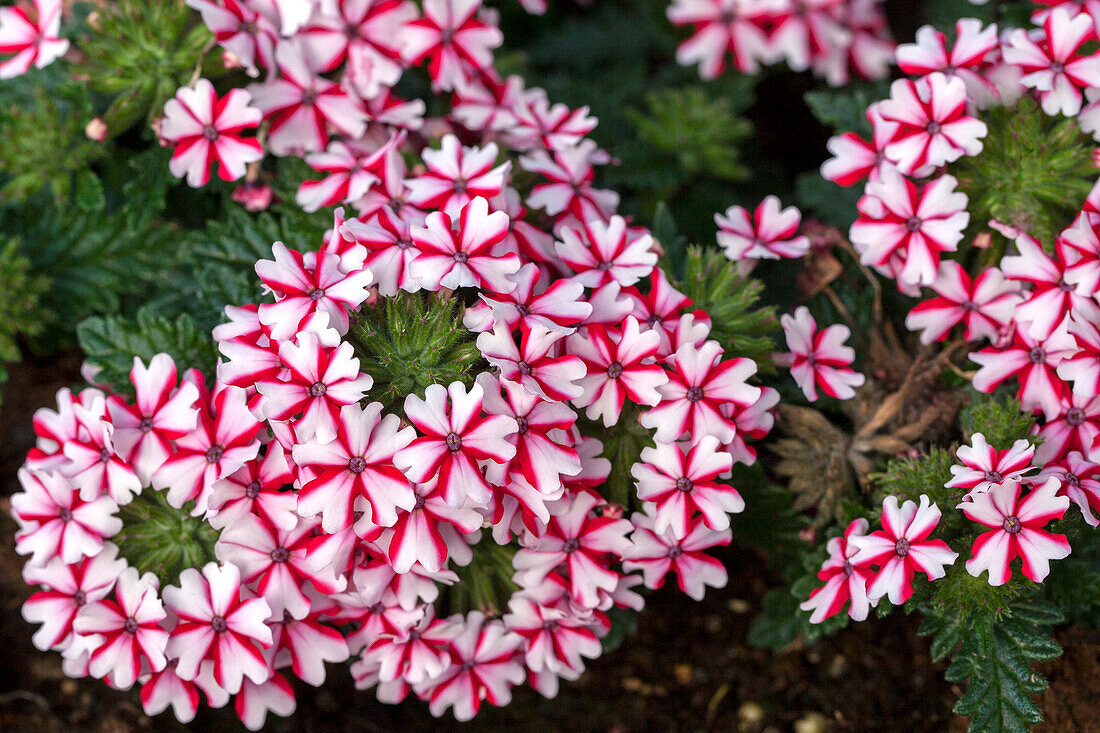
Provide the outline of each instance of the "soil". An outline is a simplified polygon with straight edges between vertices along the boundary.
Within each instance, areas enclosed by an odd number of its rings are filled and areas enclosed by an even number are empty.
[[[526,688],[517,690],[512,704],[501,709],[486,706],[473,722],[463,725],[450,718],[433,720],[422,702],[413,699],[399,706],[380,705],[370,693],[355,691],[345,668],[329,665],[329,682],[321,688],[298,687],[298,712],[289,719],[269,718],[266,730],[296,732],[451,730],[598,731],[740,731],[744,733],[890,730],[895,731],[963,731],[967,724],[949,711],[959,691],[942,680],[943,667],[930,662],[926,641],[915,634],[918,620],[900,614],[852,627],[814,646],[773,653],[746,645],[746,632],[765,592],[775,584],[758,556],[746,549],[730,548],[723,558],[732,572],[727,588],[709,591],[704,601],[695,603],[672,586],[652,594],[635,632],[621,647],[590,664],[588,672],[576,683],[563,683],[559,696],[548,702]],[[52,405],[55,389],[79,381],[77,357],[69,356],[43,363],[26,362],[13,368],[0,411],[0,634],[0,731],[88,731],[105,732],[207,730],[242,730],[231,709],[203,710],[190,726],[180,726],[168,712],[152,719],[142,713],[137,690],[118,693],[97,680],[69,680],[62,674],[59,654],[38,652],[31,644],[32,627],[21,619],[20,606],[32,591],[21,579],[22,558],[15,554],[11,538],[15,529],[7,497],[18,489],[15,473],[33,439],[31,417],[37,407]],[[1059,638],[1068,653],[1043,669],[1053,684],[1040,703],[1048,719],[1042,730],[1099,730],[1100,677],[1093,675],[1100,650],[1100,632],[1068,627]]]

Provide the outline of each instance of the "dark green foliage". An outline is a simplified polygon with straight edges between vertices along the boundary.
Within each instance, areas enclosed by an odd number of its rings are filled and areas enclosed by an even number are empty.
[[[812,216],[846,233],[858,216],[856,205],[862,193],[862,187],[858,184],[852,186],[844,187],[823,178],[817,170],[801,174],[797,177],[795,191],[795,202],[802,210],[805,216]]]
[[[0,201],[23,203],[43,189],[57,205],[75,204],[83,210],[95,209],[102,196],[96,176],[88,167],[109,153],[109,147],[86,138],[84,128],[94,115],[91,97],[86,85],[70,81],[63,81],[55,84],[35,86],[28,100],[0,105],[0,136],[5,142],[0,148],[0,175],[4,182],[0,192]],[[51,75],[37,74],[43,82],[52,79]]]
[[[753,620],[747,636],[748,643],[754,646],[779,650],[800,639],[810,643],[834,633],[847,626],[850,620],[845,610],[819,624],[810,624],[810,613],[800,609],[799,604],[808,598],[813,589],[821,585],[815,573],[809,572],[799,577],[789,588],[779,588],[771,590],[764,596],[761,610]],[[891,607],[886,603],[885,608]]]
[[[180,371],[192,367],[199,368],[208,378],[212,377],[217,355],[215,345],[207,332],[199,331],[190,316],[181,313],[175,320],[170,320],[146,308],[138,310],[134,321],[114,316],[99,316],[86,319],[77,327],[77,338],[91,365],[100,368],[95,381],[111,385],[120,392],[133,393],[128,377],[135,355],[147,364],[154,355],[163,352],[171,355]]]
[[[20,358],[18,335],[32,336],[40,332],[42,327],[39,317],[39,300],[47,285],[45,279],[31,273],[29,260],[19,254],[16,242],[10,241],[0,245],[0,280],[3,284],[0,294],[0,382],[6,380],[5,362],[14,362]]]
[[[791,494],[785,487],[769,482],[762,467],[758,463],[753,466],[735,465],[730,482],[742,496],[746,505],[744,511],[730,516],[731,531],[735,542],[743,546],[758,548],[765,553],[770,566],[790,579],[798,574],[807,546],[799,535],[800,530],[807,526],[808,522],[804,514],[793,509]]]
[[[88,60],[84,68],[90,88],[113,99],[102,117],[111,136],[118,136],[140,121],[148,125],[161,111],[166,100],[175,95],[178,88],[188,82],[198,63],[204,61],[204,53],[211,50],[212,34],[202,23],[194,23],[194,12],[183,3],[175,0],[118,0],[101,8],[94,26],[88,28],[88,37],[81,40],[81,49]],[[224,71],[219,52],[208,56],[201,68],[202,76],[212,79]]]
[[[582,416],[578,421],[584,434],[597,436],[603,444],[602,456],[611,462],[611,471],[607,480],[599,486],[599,493],[610,502],[628,509],[641,510],[641,503],[637,498],[634,479],[630,468],[638,461],[642,450],[655,445],[651,431],[641,426],[637,419],[645,408],[627,401],[614,428],[604,428],[602,422],[592,421]]]
[[[519,587],[512,579],[514,571],[512,559],[516,551],[516,547],[497,545],[487,533],[479,543],[472,547],[473,560],[463,567],[453,563],[450,567],[459,578],[458,582],[446,588],[442,593],[440,609],[449,609],[446,613],[465,613],[476,608],[491,616],[508,612],[508,600]],[[440,612],[438,616],[443,617],[444,613]]]
[[[148,487],[131,502],[121,507],[119,513],[124,529],[111,539],[119,548],[119,555],[142,574],[152,572],[158,577],[161,586],[178,583],[179,573],[188,568],[202,568],[207,562],[216,561],[214,548],[219,533],[199,516],[195,518],[189,514],[194,507],[193,501],[178,510],[167,503],[165,493]]]
[[[448,385],[454,381],[464,382],[468,389],[484,366],[473,335],[463,326],[461,305],[456,297],[423,293],[402,293],[392,298],[382,298],[372,305],[365,305],[353,319],[347,338],[360,361],[360,371],[370,375],[374,381],[370,397],[382,403],[387,411],[402,414],[406,395],[415,394],[423,398],[425,388],[432,384]]]
[[[852,132],[865,138],[869,138],[872,132],[870,123],[866,116],[866,110],[870,104],[889,96],[889,84],[885,81],[874,82],[850,83],[839,89],[818,90],[806,93],[804,99],[816,118],[839,134],[846,132]]]
[[[995,220],[1014,226],[1032,235],[1047,247],[1053,246],[1054,237],[1071,223],[1088,195],[1097,176],[1091,153],[1096,146],[1090,135],[1081,131],[1072,119],[1047,116],[1035,101],[1025,96],[1015,106],[994,108],[982,114],[990,132],[983,140],[982,155],[975,157],[964,157],[947,168],[958,179],[959,189],[968,195],[971,226],[967,229],[967,240],[988,228],[988,221]],[[981,254],[987,262],[996,262],[1008,240],[995,234],[995,245]]]
[[[1041,720],[1041,713],[1031,698],[1047,688],[1047,682],[1031,666],[1032,662],[1053,659],[1061,654],[1061,648],[1050,636],[1050,627],[1062,621],[1062,614],[1052,605],[1032,600],[1018,600],[998,616],[990,613],[968,615],[956,613],[953,607],[938,613],[932,608],[921,628],[921,634],[932,636],[931,652],[934,660],[939,661],[950,655],[951,662],[945,674],[947,681],[967,684],[966,690],[955,706],[955,712],[971,718],[971,731],[1023,731]]]
[[[955,463],[955,456],[945,449],[933,447],[925,454],[915,458],[900,458],[891,460],[883,473],[875,476],[876,486],[883,495],[897,495],[900,501],[907,499],[918,501],[921,494],[926,494],[934,501],[941,504],[948,503],[953,506],[957,501],[958,489],[946,489],[943,485],[951,479],[950,467]]]
[[[728,260],[721,251],[692,246],[687,249],[683,279],[676,284],[677,288],[694,301],[694,307],[704,309],[712,319],[711,338],[716,340],[725,350],[727,357],[748,357],[756,360],[762,373],[773,369],[767,356],[774,350],[774,342],[770,336],[780,328],[774,309],[758,302],[765,285],[759,281],[738,275],[736,265]]]
[[[981,433],[990,445],[1001,450],[1008,449],[1016,440],[1028,438],[1035,421],[1033,416],[1022,411],[1019,402],[1008,392],[986,394],[973,392],[970,406],[963,409],[960,415],[960,423],[966,435],[971,436],[976,433]]]

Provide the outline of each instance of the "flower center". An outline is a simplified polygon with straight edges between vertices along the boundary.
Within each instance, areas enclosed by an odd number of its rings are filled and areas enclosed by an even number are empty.
[[[451,432],[446,437],[446,442],[447,448],[454,453],[462,448],[462,442],[461,437],[458,433]]]
[[[280,546],[274,549],[270,554],[271,560],[275,563],[284,563],[290,558],[290,552],[288,548]]]
[[[319,92],[311,87],[303,90],[301,101],[302,105],[314,105],[319,97]]]
[[[686,398],[691,402],[697,402],[703,399],[704,394],[702,388],[698,386],[691,386],[686,393]]]
[[[1044,349],[1040,346],[1036,346],[1030,350],[1028,355],[1030,360],[1034,363],[1038,364],[1046,362],[1046,354]]]
[[[684,492],[689,492],[693,490],[693,482],[687,476],[677,478],[675,485],[677,490]]]
[[[141,420],[139,424],[139,428],[141,432],[146,433],[153,429],[153,417],[146,417]]]
[[[80,607],[84,606],[87,602],[87,598],[86,593],[82,590],[77,590],[73,595],[73,600],[76,606]]]
[[[424,496],[417,494],[415,498],[414,509],[415,510],[423,508],[426,502],[426,500]]]
[[[468,254],[464,252],[460,251],[454,253],[453,257],[454,261],[460,264],[464,264],[468,262]]]
[[[453,189],[456,193],[461,194],[465,193],[468,185],[468,183],[462,176],[454,178],[452,182]]]
[[[996,482],[1000,482],[1004,480],[1003,475],[995,469],[991,469],[985,473],[985,477],[987,481]]]
[[[1022,528],[1022,524],[1016,515],[1009,516],[1004,519],[1003,526],[1004,531],[1012,535],[1014,535],[1020,532]]]
[[[607,374],[610,379],[619,379],[623,372],[623,368],[622,364],[618,362],[613,362],[607,369]]]
[[[215,615],[210,622],[211,626],[216,633],[221,633],[226,631],[228,627],[225,618],[219,615]]]
[[[327,386],[321,382],[317,382],[310,386],[310,395],[313,397],[321,397],[325,395],[327,391]]]
[[[683,548],[677,545],[672,547],[668,550],[667,557],[671,559],[676,559],[683,555]]]
[[[966,300],[962,302],[961,301],[960,306],[964,311],[973,313],[979,311],[979,305],[971,300]]]
[[[325,290],[322,288],[315,288],[308,293],[310,299],[314,301],[318,301],[325,297]]]
[[[939,134],[942,130],[941,124],[938,121],[932,120],[927,123],[926,128],[926,132],[930,135],[935,135]]]
[[[355,474],[360,474],[366,469],[366,460],[362,457],[357,456],[350,459],[348,465],[348,470]]]
[[[395,241],[396,246],[400,249],[406,249],[411,248],[413,244],[410,238],[400,238]]]
[[[563,546],[563,550],[566,554],[570,554],[578,550],[580,545],[579,539],[575,538],[571,538],[565,542]]]
[[[258,480],[254,480],[247,485],[245,489],[245,496],[250,499],[254,499],[258,497],[261,489],[261,484]]]
[[[910,547],[910,541],[904,537],[897,540],[895,544],[895,552],[898,557],[904,557],[909,553]]]
[[[1072,407],[1067,411],[1065,416],[1066,422],[1075,427],[1083,424],[1086,420],[1087,416],[1084,410],[1078,407]]]
[[[221,460],[225,449],[217,445],[213,445],[206,451],[205,458],[209,464],[213,464],[217,463]]]
[[[520,435],[525,434],[529,429],[529,421],[524,417],[515,417],[518,427],[518,431]]]
[[[529,313],[529,308],[526,304],[520,303],[516,303],[514,307],[517,313],[522,317],[526,317]]]
[[[853,566],[849,560],[845,560],[843,567],[844,573],[849,576],[853,574],[854,570]]]
[[[1050,64],[1050,71],[1056,74],[1060,74],[1064,73],[1065,68],[1064,63],[1055,61]]]
[[[130,617],[125,620],[124,624],[124,628],[125,632],[132,635],[136,633],[139,629],[139,625],[135,618]]]
[[[209,124],[203,127],[202,137],[211,142],[216,141],[219,137],[220,134],[217,128]]]
[[[1070,292],[1074,290],[1074,286],[1068,283],[1064,280],[1060,280],[1056,286],[1063,292]]]
[[[1075,474],[1071,473],[1067,471],[1065,475],[1065,480],[1068,485],[1075,487],[1079,487],[1080,483],[1080,478]]]
[[[922,221],[919,217],[913,216],[906,220],[905,227],[908,233],[914,233],[920,230],[922,225]]]
[[[603,272],[607,272],[613,267],[613,263],[604,261],[606,262],[600,262],[597,266],[597,270]]]
[[[61,507],[58,512],[58,516],[63,522],[67,522],[71,521],[72,517],[72,513],[71,509],[65,507]]]
[[[100,450],[100,460],[102,463],[106,463],[110,461],[112,456],[111,452],[108,449],[104,448]]]
[[[530,365],[524,361],[520,361],[517,363],[517,367],[521,375],[527,376],[530,375],[532,370]]]

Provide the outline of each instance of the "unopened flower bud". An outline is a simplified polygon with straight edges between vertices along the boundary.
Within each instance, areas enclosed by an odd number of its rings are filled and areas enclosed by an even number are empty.
[[[85,128],[85,133],[88,138],[96,142],[104,142],[108,135],[109,130],[107,125],[102,118],[97,117],[88,122]]]
[[[248,211],[255,212],[264,211],[271,205],[273,198],[273,190],[265,184],[245,183],[236,187],[231,196],[234,201],[243,205]]]

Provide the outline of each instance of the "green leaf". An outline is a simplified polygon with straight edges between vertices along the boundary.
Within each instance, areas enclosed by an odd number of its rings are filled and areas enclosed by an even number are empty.
[[[131,394],[133,390],[128,377],[135,356],[147,363],[156,353],[166,353],[173,358],[179,371],[194,367],[211,377],[217,358],[216,347],[210,335],[197,329],[193,320],[185,313],[170,321],[146,308],[138,311],[133,321],[115,316],[99,316],[86,319],[77,326],[78,342],[85,353],[89,364],[100,369],[96,376],[96,381],[110,385],[120,392]]]
[[[823,178],[817,170],[799,174],[796,180],[795,189],[795,199],[798,206],[805,212],[812,212],[815,217],[846,232],[858,216],[856,206],[862,193],[862,186],[843,187]]]
[[[872,131],[866,116],[866,110],[871,104],[889,96],[889,86],[885,81],[848,84],[840,89],[813,91],[805,93],[804,99],[817,119],[837,132],[853,132],[864,137],[869,137]]]
[[[775,349],[771,336],[780,327],[773,307],[760,305],[759,298],[764,287],[760,281],[739,276],[736,265],[727,259],[721,251],[694,245],[688,248],[682,278],[675,286],[694,301],[694,307],[704,309],[712,320],[711,338],[716,340],[725,350],[726,357],[748,357],[756,360],[762,373],[772,369],[771,360],[766,357]]]
[[[76,174],[75,195],[76,206],[83,211],[91,211],[101,209],[105,206],[105,200],[103,188],[97,176],[90,169],[83,169]]]
[[[1031,697],[1047,689],[1047,682],[1032,668],[1031,663],[1056,658],[1062,650],[1050,635],[1050,627],[1062,620],[1062,616],[1054,606],[1031,600],[1019,600],[1010,605],[1002,616],[986,613],[968,615],[956,613],[954,608],[925,607],[928,615],[919,633],[932,636],[932,657],[937,661],[950,655],[951,661],[944,675],[949,682],[967,682],[966,690],[955,706],[955,712],[971,718],[969,730],[994,733],[1024,731],[1043,718]]]

